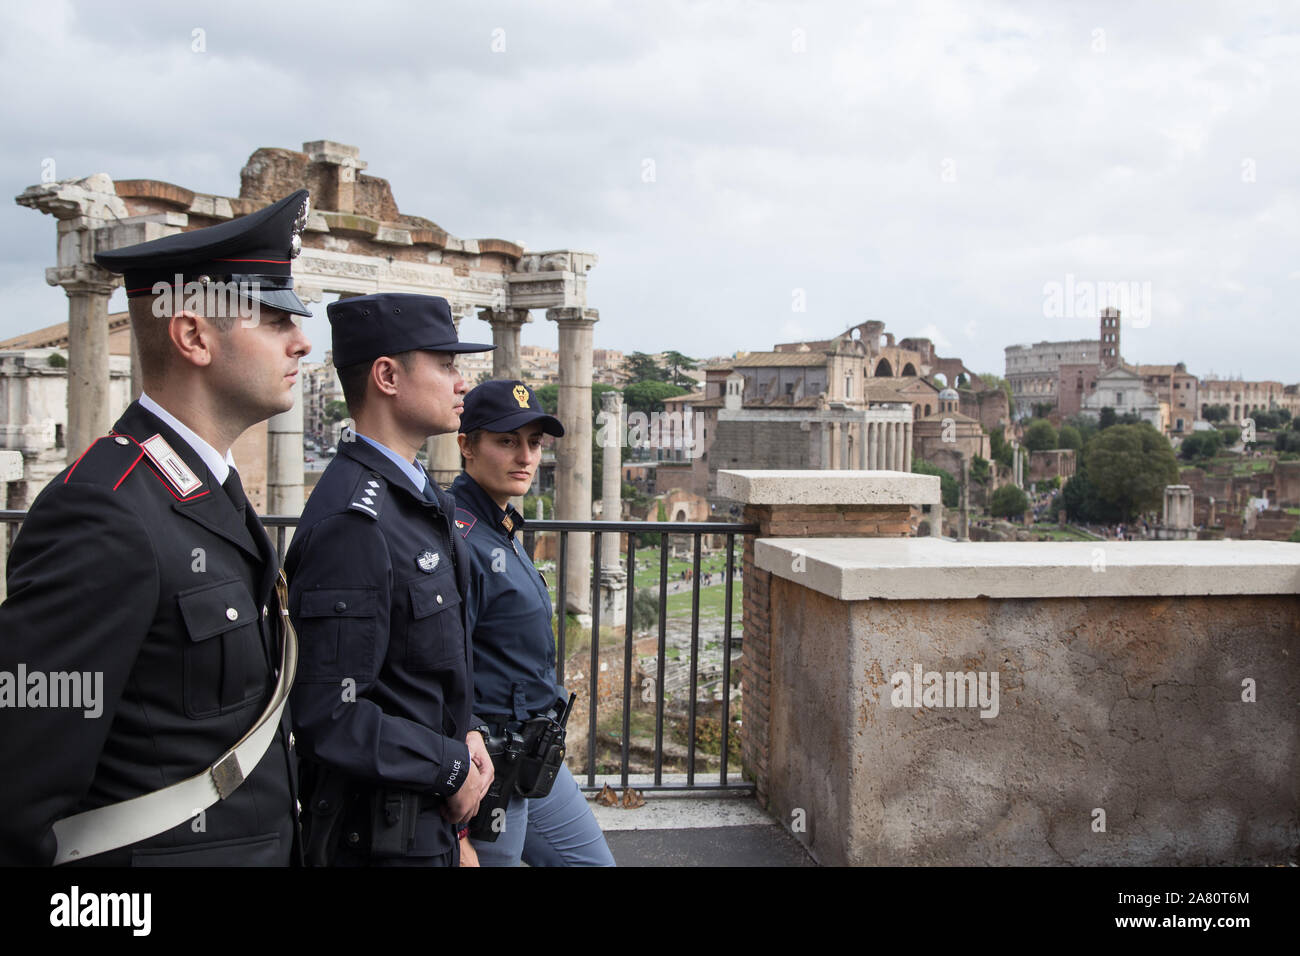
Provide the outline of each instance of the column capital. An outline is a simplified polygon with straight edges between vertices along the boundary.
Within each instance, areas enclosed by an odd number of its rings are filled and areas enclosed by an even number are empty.
[[[46,268],[46,283],[52,286],[61,286],[68,295],[88,294],[109,295],[122,281],[120,277],[96,265],[85,263]]]
[[[488,309],[479,310],[478,318],[488,323],[493,328],[500,326],[508,328],[517,328],[533,321],[530,309],[505,308],[500,310]]]
[[[583,307],[558,307],[546,309],[546,320],[566,324],[591,326],[600,319],[598,309]]]

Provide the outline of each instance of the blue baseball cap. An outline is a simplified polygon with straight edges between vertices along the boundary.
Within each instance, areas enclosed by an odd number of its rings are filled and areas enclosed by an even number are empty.
[[[540,422],[545,433],[558,437],[564,436],[564,429],[559,420],[546,412],[533,390],[520,380],[490,380],[477,385],[465,396],[459,431],[465,434],[480,429],[492,432],[510,432],[532,422]]]

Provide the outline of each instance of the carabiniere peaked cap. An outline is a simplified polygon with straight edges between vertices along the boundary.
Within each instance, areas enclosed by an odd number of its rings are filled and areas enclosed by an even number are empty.
[[[326,306],[332,333],[333,365],[340,368],[412,350],[422,350],[458,353],[494,351],[495,345],[459,341],[448,302],[443,297],[406,293],[380,293],[341,299]]]
[[[128,298],[151,295],[157,282],[173,285],[179,275],[184,283],[226,282],[239,285],[239,292],[265,306],[304,316],[313,314],[293,291],[291,263],[301,250],[301,235],[308,218],[309,192],[304,189],[253,213],[214,226],[185,232],[115,250],[95,253],[95,262],[111,272],[123,274]]]

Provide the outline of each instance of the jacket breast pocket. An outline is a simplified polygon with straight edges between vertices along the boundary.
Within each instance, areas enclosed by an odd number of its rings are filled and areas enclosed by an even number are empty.
[[[335,682],[349,677],[364,685],[373,680],[376,673],[375,650],[378,607],[378,590],[373,587],[341,587],[302,591],[297,623],[300,646],[296,680],[315,683]]]
[[[185,713],[191,718],[202,719],[242,708],[262,699],[266,691],[270,672],[262,642],[258,610],[247,588],[241,581],[234,579],[185,591],[177,595],[179,610],[187,632],[188,643],[183,652],[183,690]]]
[[[405,666],[412,671],[443,669],[467,658],[460,610],[461,601],[453,573],[447,573],[413,580],[408,585],[411,614],[406,641]]]

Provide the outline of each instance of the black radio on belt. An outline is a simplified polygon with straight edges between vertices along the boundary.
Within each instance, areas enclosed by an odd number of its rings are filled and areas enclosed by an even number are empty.
[[[491,733],[485,743],[494,767],[494,780],[470,825],[470,838],[485,842],[495,842],[505,824],[505,809],[514,794],[528,799],[548,796],[563,763],[565,752],[566,727],[576,696],[572,694],[557,715],[558,705],[547,712],[524,721],[505,724],[499,736]]]

